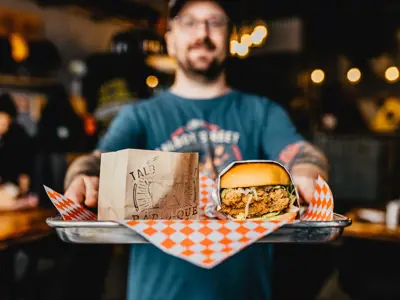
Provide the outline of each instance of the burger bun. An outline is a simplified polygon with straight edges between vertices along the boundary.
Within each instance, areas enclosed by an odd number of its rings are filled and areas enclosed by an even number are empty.
[[[224,174],[220,177],[220,188],[224,189],[227,188],[241,188],[262,186],[275,185],[288,185],[291,183],[290,176],[283,167],[277,164],[271,163],[244,163],[235,165]]]

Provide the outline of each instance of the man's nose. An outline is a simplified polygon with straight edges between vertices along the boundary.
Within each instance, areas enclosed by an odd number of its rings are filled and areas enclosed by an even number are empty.
[[[202,22],[198,24],[196,31],[196,37],[199,38],[204,38],[208,36],[209,34],[209,27],[207,23],[208,22]]]

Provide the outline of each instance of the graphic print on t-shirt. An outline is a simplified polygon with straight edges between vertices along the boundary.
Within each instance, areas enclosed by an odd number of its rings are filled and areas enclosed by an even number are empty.
[[[220,171],[232,161],[242,159],[242,155],[238,146],[238,142],[240,138],[239,132],[222,129],[217,125],[208,123],[200,119],[191,119],[185,126],[181,126],[172,133],[169,140],[165,142],[159,147],[154,150],[158,150],[176,152],[198,152],[199,154],[200,171],[215,179]]]

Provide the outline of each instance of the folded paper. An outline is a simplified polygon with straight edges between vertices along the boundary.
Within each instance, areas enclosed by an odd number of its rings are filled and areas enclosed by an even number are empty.
[[[122,224],[142,235],[151,243],[167,253],[185,260],[204,268],[212,268],[234,254],[291,221],[287,220],[279,222],[251,221],[239,221],[235,222],[224,220],[204,220],[200,221],[188,220],[180,220],[176,221],[166,220],[124,220]]]
[[[97,215],[92,212],[80,204],[72,201],[63,195],[56,192],[50,188],[46,186],[44,186],[46,192],[53,204],[57,209],[63,219],[67,221],[97,221]]]
[[[199,178],[200,188],[200,220],[119,220],[118,222],[142,236],[155,246],[167,253],[204,268],[212,268],[252,244],[288,223],[299,222],[292,216],[288,219],[277,221],[247,220],[243,221],[221,220],[215,219],[216,206],[215,195],[215,182],[201,174]],[[330,221],[333,217],[333,198],[330,188],[320,176],[316,183],[316,192],[311,203],[302,216],[300,220],[315,221]],[[49,188],[45,187],[47,193],[53,203],[59,211],[64,220],[95,220],[96,216],[81,205],[75,203]]]
[[[301,221],[329,221],[333,220],[333,213],[334,207],[333,196],[330,188],[327,183],[323,180],[321,176],[318,176],[315,187],[314,191],[313,198],[307,209],[301,217]]]

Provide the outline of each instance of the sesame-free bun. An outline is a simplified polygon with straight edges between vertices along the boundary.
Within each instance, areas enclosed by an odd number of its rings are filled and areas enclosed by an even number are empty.
[[[220,181],[220,188],[240,188],[261,186],[272,185],[286,185],[290,184],[290,178],[288,174],[285,169],[278,165],[273,163],[241,163],[234,166],[221,176]]]

